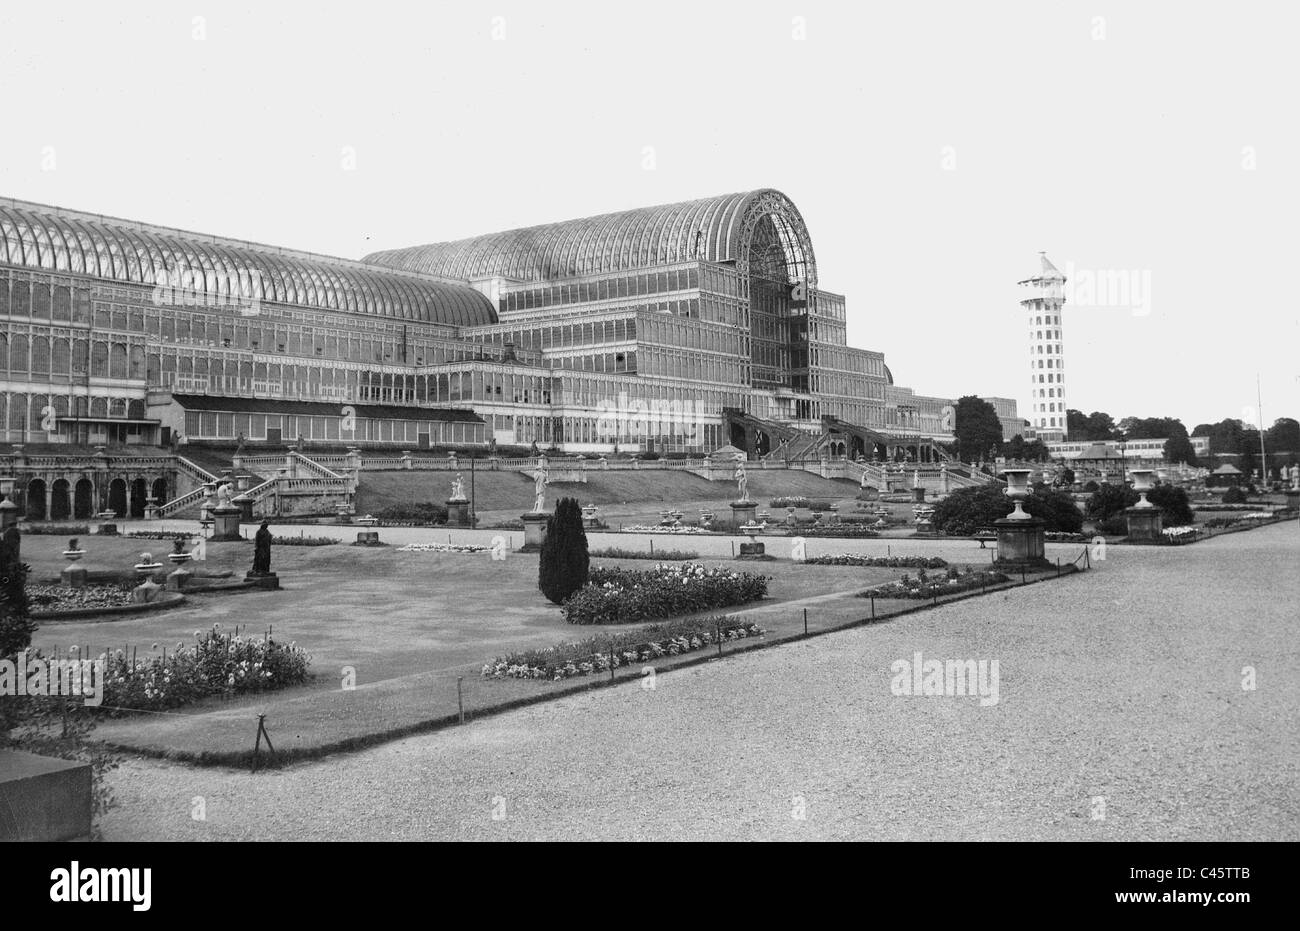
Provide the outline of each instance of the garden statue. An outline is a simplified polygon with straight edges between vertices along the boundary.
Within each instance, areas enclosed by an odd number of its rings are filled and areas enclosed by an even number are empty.
[[[548,480],[546,461],[544,457],[539,457],[537,469],[534,474],[534,489],[535,497],[533,513],[541,513],[544,507],[545,490]]]
[[[739,494],[738,501],[749,501],[747,490],[747,474],[742,460],[738,459],[734,477],[737,481]]]
[[[864,467],[860,480],[860,487],[863,491],[867,488],[868,476],[867,472]]]
[[[252,574],[270,574],[272,534],[269,529],[268,522],[264,521],[255,535],[254,541],[255,545]]]
[[[464,486],[462,474],[458,472],[452,484],[450,500],[458,501],[465,500]]]
[[[241,456],[244,451],[246,438],[244,432],[240,431],[237,436],[237,447],[234,454],[236,456]]]
[[[217,487],[218,508],[227,508],[231,507],[231,493],[229,483],[223,483]]]

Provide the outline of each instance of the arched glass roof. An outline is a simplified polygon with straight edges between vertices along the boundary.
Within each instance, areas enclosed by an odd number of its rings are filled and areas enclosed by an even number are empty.
[[[417,274],[350,261],[158,227],[7,199],[0,201],[0,264],[79,274],[135,284],[189,287],[223,296],[459,326],[496,323],[496,311],[487,297],[465,285],[433,280]]]
[[[807,230],[797,208],[782,192],[762,189],[518,229],[466,239],[372,253],[364,261],[408,271],[467,280],[496,276],[528,281],[575,277],[697,260],[734,264],[748,272],[755,228],[764,227],[757,249],[767,250],[775,241],[784,253],[788,277],[816,285],[815,263]]]

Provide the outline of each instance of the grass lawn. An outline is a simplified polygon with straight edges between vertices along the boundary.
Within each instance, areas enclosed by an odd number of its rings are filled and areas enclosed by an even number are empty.
[[[270,627],[277,638],[296,642],[311,653],[313,680],[297,688],[224,701],[211,700],[168,714],[133,715],[102,722],[96,733],[102,739],[150,753],[227,761],[251,747],[257,713],[265,713],[277,750],[301,755],[427,725],[458,712],[457,679],[467,713],[599,683],[588,676],[557,683],[480,679],[481,664],[511,651],[597,636],[610,628],[568,625],[536,589],[537,555],[512,553],[502,562],[483,554],[403,553],[394,546],[371,548],[340,546],[274,548],[272,563],[284,590],[188,596],[185,606],[165,612],[100,621],[46,622],[33,638],[39,647],[135,648],[140,653],[191,642],[195,631],[218,623],[259,633]],[[729,540],[684,538],[672,543],[702,551],[704,563],[773,575],[767,600],[733,610],[768,630],[767,641],[803,635],[803,609],[808,608],[810,631],[830,629],[867,618],[871,604],[852,593],[896,578],[905,570],[792,564],[786,540],[769,540],[769,552],[785,557],[769,562],[738,562],[727,559]],[[987,556],[970,543],[815,540],[809,542],[809,553],[856,552],[941,555],[957,564],[986,565]],[[127,567],[147,550],[158,556],[170,550],[168,542],[92,535],[81,538],[91,568]],[[22,554],[38,578],[53,576],[64,566],[62,537],[25,535]],[[239,578],[252,562],[251,543],[209,544],[208,570],[231,569]],[[446,541],[445,530],[383,529],[380,537],[395,544],[417,540]],[[646,537],[606,534],[592,538],[592,546],[617,545],[646,549]],[[917,602],[877,600],[878,616],[918,607]],[[308,534],[354,539],[355,527],[307,528]],[[657,661],[657,669],[702,659],[702,652]],[[455,539],[487,542],[489,532],[459,530]],[[340,685],[345,666],[354,670],[356,689],[345,691]],[[597,560],[645,570],[646,560]],[[752,641],[724,646],[726,653],[754,646]],[[299,531],[282,526],[276,533],[293,534]]]

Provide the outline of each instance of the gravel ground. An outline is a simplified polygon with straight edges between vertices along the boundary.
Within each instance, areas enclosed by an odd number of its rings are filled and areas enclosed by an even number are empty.
[[[130,759],[111,778],[122,804],[105,820],[106,839],[904,839],[1295,840],[1300,838],[1300,737],[1294,724],[1300,705],[1295,605],[1300,597],[1297,524],[1289,523],[1180,548],[1112,547],[1095,572],[658,677],[654,690],[631,685],[578,696],[353,754],[257,775]],[[918,651],[928,658],[999,661],[1000,701],[986,708],[974,697],[894,697],[889,664]],[[1256,669],[1257,689],[1242,689],[1243,666]],[[196,796],[204,798],[206,821],[192,819]]]

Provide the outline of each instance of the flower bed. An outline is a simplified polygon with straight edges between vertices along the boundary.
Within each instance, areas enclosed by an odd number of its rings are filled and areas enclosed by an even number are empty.
[[[470,554],[487,552],[492,548],[484,545],[439,543],[411,543],[396,548],[395,552],[426,552]]]
[[[1177,526],[1162,529],[1162,534],[1166,540],[1172,543],[1178,543],[1189,542],[1197,537],[1200,531],[1196,526]]]
[[[672,550],[647,551],[629,550],[616,547],[611,547],[597,550],[589,550],[589,558],[645,559],[651,559],[667,561],[684,561],[698,559],[700,555],[695,551]]]
[[[856,597],[869,597],[907,599],[927,599],[1009,581],[1008,577],[1002,573],[984,570],[975,571],[968,567],[958,571],[955,567],[949,567],[946,573],[938,579],[929,577],[924,569],[919,570],[915,579],[905,574],[898,580],[858,593]]]
[[[284,645],[270,636],[252,637],[221,633],[220,624],[207,631],[195,631],[196,643],[177,643],[173,652],[159,651],[156,642],[147,657],[134,658],[121,648],[89,659],[101,659],[105,662],[103,704],[106,710],[161,710],[174,708],[211,695],[233,695],[274,690],[300,684],[306,680],[310,656],[294,644]],[[42,657],[40,651],[28,650],[28,656]],[[76,647],[70,654],[76,659]]]
[[[28,523],[24,522],[18,525],[19,532],[25,535],[85,536],[90,534],[90,527],[85,524],[63,523]]]
[[[809,499],[805,496],[786,496],[769,499],[769,508],[809,508]]]
[[[699,563],[659,564],[648,570],[633,570],[616,567],[592,567],[589,576],[589,583],[569,598],[563,606],[565,621],[576,624],[603,624],[626,623],[685,614],[748,603],[763,598],[767,592],[768,576],[738,572],[725,568],[707,568]]]
[[[342,543],[340,539],[325,537],[310,537],[304,536],[290,537],[273,536],[272,544],[278,546],[302,546],[311,547],[333,545]]]
[[[1055,531],[1049,531],[1044,533],[1045,540],[1051,542],[1062,542],[1079,543],[1088,542],[1089,538],[1085,534],[1079,533],[1071,533]]]
[[[655,625],[607,637],[595,637],[579,642],[565,643],[549,648],[512,653],[484,665],[481,673],[484,678],[511,678],[559,680],[576,676],[588,675],[637,663],[645,663],[664,656],[678,655],[701,649],[720,640],[729,641],[761,636],[764,631],[754,623],[722,618],[706,618]]]
[[[841,523],[834,525],[823,524],[811,526],[800,525],[797,531],[799,535],[807,537],[819,537],[864,539],[879,537],[879,532],[871,526],[859,523]]]
[[[701,534],[710,532],[698,526],[688,525],[675,526],[671,525],[657,525],[653,526],[641,525],[634,525],[623,528],[622,532],[653,533],[682,534]]]
[[[132,531],[123,535],[129,538],[159,540],[179,540],[188,541],[196,537],[195,533],[176,531],[172,531],[150,530],[151,531]]]
[[[803,562],[810,565],[822,565],[899,568],[942,569],[949,566],[946,560],[936,557],[910,556],[888,557],[868,556],[860,554],[839,554],[809,557]]]
[[[85,610],[114,607],[130,604],[131,592],[136,583],[132,582],[119,585],[89,585],[79,588],[68,588],[61,585],[39,584],[27,584],[26,590],[30,608],[33,612],[41,613],[58,611]]]

